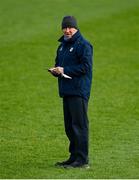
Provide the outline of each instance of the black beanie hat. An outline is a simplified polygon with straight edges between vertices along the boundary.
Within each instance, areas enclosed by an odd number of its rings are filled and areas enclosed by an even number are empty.
[[[78,29],[77,24],[77,22],[74,16],[65,16],[62,21],[62,29],[69,27],[72,27]]]

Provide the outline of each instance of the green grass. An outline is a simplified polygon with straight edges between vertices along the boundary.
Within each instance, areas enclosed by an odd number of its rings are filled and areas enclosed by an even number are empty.
[[[88,0],[84,1],[76,0],[5,0],[1,0],[0,5],[0,111],[0,178],[61,178],[126,178],[139,178],[139,83],[139,53],[138,49],[139,45],[139,0]],[[63,123],[62,100],[58,97],[57,80],[44,70],[44,67],[50,67],[54,65],[55,52],[58,45],[57,39],[61,36],[60,25],[62,17],[68,14],[72,14],[77,17],[79,26],[82,33],[94,46],[94,75],[92,90],[89,105],[90,135],[90,158],[91,168],[88,170],[79,169],[67,170],[54,167],[54,163],[68,157],[68,142],[64,132]]]

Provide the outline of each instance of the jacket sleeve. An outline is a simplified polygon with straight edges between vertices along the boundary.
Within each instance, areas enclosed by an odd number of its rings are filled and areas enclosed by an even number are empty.
[[[73,77],[74,76],[80,76],[84,74],[85,74],[92,69],[92,60],[93,52],[93,48],[90,44],[84,43],[86,44],[82,44],[80,48],[78,50],[78,58],[80,59],[80,63],[78,65],[68,66],[64,67],[64,73],[68,75]]]
[[[58,52],[61,46],[61,44],[57,49],[56,54],[55,63],[55,67],[57,67],[59,63],[58,60]]]
[[[55,63],[54,67],[57,67],[58,65],[58,57],[57,59],[58,55],[58,51],[60,47],[61,46],[59,46],[56,53]],[[55,73],[53,73],[51,72],[52,75],[56,77],[60,77],[60,75]]]

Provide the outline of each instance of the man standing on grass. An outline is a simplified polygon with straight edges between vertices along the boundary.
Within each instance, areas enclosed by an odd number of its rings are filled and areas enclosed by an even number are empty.
[[[85,167],[83,168],[89,167],[88,148],[88,115],[87,117],[88,102],[90,95],[91,86],[92,80],[92,67],[93,63],[92,62],[93,50],[92,46],[88,41],[84,39],[80,32],[78,28],[76,19],[72,16],[65,16],[62,21],[61,27],[63,32],[63,36],[59,40],[60,44],[57,50],[56,62],[54,68],[50,68],[49,70],[54,76],[58,77],[59,91],[60,97],[64,98],[63,99],[63,105],[64,117],[65,131],[70,143],[69,148],[70,155],[69,159],[62,162],[57,162],[56,165],[61,167],[68,168]],[[63,76],[68,74],[68,77]]]

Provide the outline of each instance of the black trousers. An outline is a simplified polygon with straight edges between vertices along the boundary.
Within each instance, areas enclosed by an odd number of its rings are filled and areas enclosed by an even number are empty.
[[[69,147],[70,157],[71,158],[78,161],[85,163],[88,163],[88,119],[87,115],[88,101],[80,97],[76,96],[69,96],[63,98],[63,103],[64,117],[65,131],[70,143]]]

